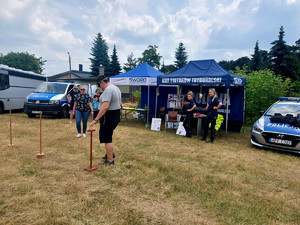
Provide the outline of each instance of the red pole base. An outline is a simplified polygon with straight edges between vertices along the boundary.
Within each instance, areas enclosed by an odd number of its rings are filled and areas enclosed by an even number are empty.
[[[9,144],[6,146],[11,147],[15,146],[13,145],[15,144]]]
[[[38,155],[37,153],[37,158],[42,158],[46,155],[43,153],[39,153]]]
[[[84,168],[84,170],[90,172],[98,169],[96,168],[98,167],[86,167],[88,168]]]

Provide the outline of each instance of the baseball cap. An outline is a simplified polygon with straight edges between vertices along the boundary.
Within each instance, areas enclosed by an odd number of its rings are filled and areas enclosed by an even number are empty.
[[[96,79],[96,83],[101,83],[103,80],[108,79],[106,76],[102,75],[98,76]]]

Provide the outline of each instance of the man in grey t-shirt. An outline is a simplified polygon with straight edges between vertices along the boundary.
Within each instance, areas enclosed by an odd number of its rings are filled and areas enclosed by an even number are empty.
[[[98,165],[111,165],[115,164],[113,159],[114,157],[113,148],[112,137],[114,129],[115,129],[120,121],[121,96],[121,92],[120,92],[119,88],[109,82],[108,78],[103,75],[97,77],[96,82],[98,86],[103,90],[103,92],[99,100],[99,112],[96,118],[91,122],[90,127],[97,123],[98,120],[100,120],[100,126],[99,135],[100,143],[105,143],[106,154],[104,158],[105,162]]]

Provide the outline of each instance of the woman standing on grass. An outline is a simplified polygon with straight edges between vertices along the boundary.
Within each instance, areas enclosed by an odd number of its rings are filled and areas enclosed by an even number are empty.
[[[208,134],[209,124],[210,122],[211,124],[211,128],[210,126],[211,132],[211,137],[209,141],[206,142],[211,143],[213,143],[215,133],[215,129],[216,121],[218,115],[217,111],[222,105],[221,101],[218,99],[216,91],[214,88],[210,88],[209,91],[209,100],[208,100],[206,108],[208,112],[208,114],[205,121],[204,128],[204,134],[202,139],[200,140],[205,141]]]
[[[84,137],[86,137],[86,133],[88,117],[89,117],[90,113],[93,115],[93,107],[92,109],[91,99],[89,95],[85,93],[85,86],[80,86],[80,93],[75,96],[74,108],[73,110],[75,111],[76,127],[78,132],[79,133],[75,136],[79,138],[83,136]],[[81,134],[81,119],[83,123],[83,134]]]
[[[192,138],[192,132],[191,121],[193,117],[193,112],[196,107],[195,101],[193,99],[193,92],[191,91],[190,90],[184,100],[185,100],[186,104],[187,103],[184,108],[185,108],[185,113],[186,117],[184,121],[183,125],[186,131],[186,137]]]

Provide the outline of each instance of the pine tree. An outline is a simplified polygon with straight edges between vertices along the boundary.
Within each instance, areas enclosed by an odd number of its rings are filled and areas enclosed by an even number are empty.
[[[118,59],[116,47],[114,44],[113,52],[111,56],[111,58],[110,65],[108,70],[109,70],[107,75],[110,76],[116,75],[120,74],[121,70],[121,66]]]
[[[109,74],[108,73],[108,69],[110,64],[109,60],[108,51],[108,46],[107,44],[100,33],[98,33],[94,39],[93,43],[93,47],[91,48],[91,52],[92,58],[89,58],[91,62],[91,66],[90,67],[92,76],[98,76],[99,74],[99,67],[101,63],[104,66],[105,70],[105,75]]]
[[[285,34],[283,26],[281,26],[280,29],[279,33],[278,40],[276,40],[271,43],[273,46],[271,49],[269,55],[270,53],[271,60],[270,58],[271,68],[275,73],[276,75],[280,75],[286,77],[291,77],[288,71],[288,64],[287,60],[286,60],[289,54],[289,47],[283,39]]]
[[[138,63],[138,59],[134,58],[134,55],[131,51],[131,53],[127,58],[127,63],[124,63],[123,69],[127,72],[128,71],[135,68],[136,66],[137,68]]]
[[[183,43],[181,42],[180,41],[178,48],[176,49],[175,56],[176,60],[174,61],[175,65],[176,68],[179,69],[186,65],[188,61],[187,62],[188,56],[186,50]]]
[[[252,66],[251,66],[253,71],[259,71],[261,69],[262,59],[261,54],[259,53],[261,53],[258,45],[258,41],[257,40],[255,46],[254,50],[254,54],[252,56]]]

